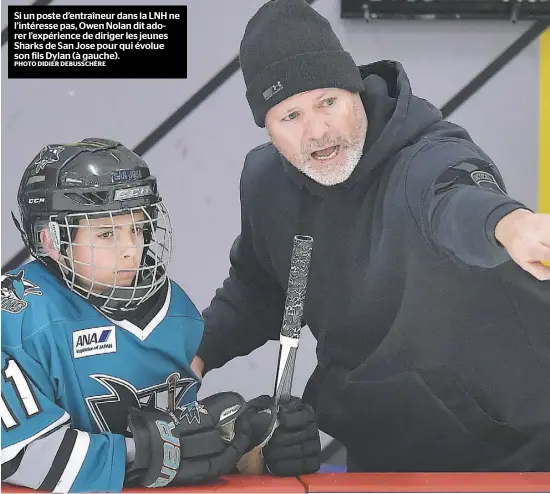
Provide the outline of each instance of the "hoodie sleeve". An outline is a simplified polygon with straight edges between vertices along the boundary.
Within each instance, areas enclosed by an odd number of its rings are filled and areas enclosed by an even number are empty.
[[[455,262],[477,267],[488,268],[496,267],[510,259],[508,253],[496,240],[495,229],[498,222],[506,215],[519,208],[529,209],[523,204],[507,195],[505,185],[498,169],[486,155],[470,141],[456,138],[449,138],[426,144],[409,162],[406,173],[405,190],[407,205],[426,242],[435,250],[448,256]]]
[[[209,307],[203,311],[205,325],[203,337],[197,354],[205,363],[204,372],[222,366],[235,357],[246,355],[270,340],[275,340],[279,338],[284,309],[286,294],[272,274],[263,267],[257,256],[252,235],[247,196],[255,188],[249,181],[254,180],[254,173],[249,173],[246,162],[241,181],[241,232],[234,242],[230,252],[230,266],[229,275],[216,293]]]

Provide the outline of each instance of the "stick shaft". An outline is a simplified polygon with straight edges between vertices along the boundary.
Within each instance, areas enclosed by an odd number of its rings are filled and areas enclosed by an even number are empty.
[[[300,338],[303,312],[306,294],[313,243],[313,237],[297,235],[294,238],[286,300],[280,339],[280,347],[275,388],[275,396],[276,402],[289,400],[293,377],[296,354]]]
[[[284,349],[285,351],[284,345],[281,345],[279,355],[278,376],[278,380],[275,391],[275,403],[286,402],[290,399],[292,386],[296,355],[297,351],[297,347],[292,347],[288,348],[288,354],[283,358]]]

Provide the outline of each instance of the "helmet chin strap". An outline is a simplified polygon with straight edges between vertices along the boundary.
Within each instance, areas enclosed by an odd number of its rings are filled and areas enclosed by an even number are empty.
[[[13,220],[15,225],[19,231],[21,235],[23,241],[28,250],[32,252],[29,241],[25,232],[20,223],[14,214],[13,211],[10,211]]]

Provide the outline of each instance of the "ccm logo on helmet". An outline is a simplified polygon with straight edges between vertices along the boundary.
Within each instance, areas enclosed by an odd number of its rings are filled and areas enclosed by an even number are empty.
[[[29,204],[38,204],[45,203],[45,198],[41,197],[43,198],[29,198],[28,201]]]
[[[153,193],[151,185],[142,186],[133,188],[116,190],[115,192],[114,199],[115,201],[131,199],[142,197],[147,195],[151,195]]]

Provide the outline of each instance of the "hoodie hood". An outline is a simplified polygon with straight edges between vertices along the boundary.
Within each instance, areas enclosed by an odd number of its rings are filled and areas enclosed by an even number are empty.
[[[319,195],[351,187],[355,184],[364,180],[378,167],[384,164],[388,159],[426,133],[426,129],[441,121],[442,117],[441,111],[425,100],[412,94],[409,80],[401,64],[394,61],[381,61],[359,67],[365,88],[360,94],[367,115],[368,125],[363,155],[352,174],[345,182],[332,186],[323,186],[306,176],[281,156],[286,173],[301,186],[307,187],[312,194]]]

